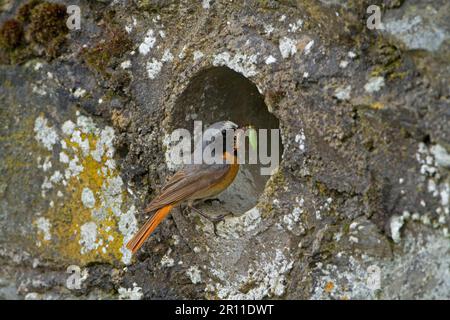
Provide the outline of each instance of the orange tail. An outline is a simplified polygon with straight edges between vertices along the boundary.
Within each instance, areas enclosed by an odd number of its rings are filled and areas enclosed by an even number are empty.
[[[173,207],[173,205],[168,205],[156,211],[152,217],[145,223],[134,237],[127,243],[126,247],[131,250],[133,254],[142,246],[145,241],[151,234],[155,229],[171,210]]]

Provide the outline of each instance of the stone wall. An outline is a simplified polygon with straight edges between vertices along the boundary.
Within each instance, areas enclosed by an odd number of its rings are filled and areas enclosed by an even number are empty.
[[[449,237],[450,152],[449,60],[450,30],[448,1],[339,1],[243,1],[195,0],[53,1],[5,1],[0,1],[0,175],[0,297],[35,299],[71,298],[84,299],[188,298],[227,299],[407,299],[450,298],[450,241]],[[204,210],[226,210],[236,212],[217,225],[216,235],[212,224],[194,212],[186,215],[175,209],[134,257],[123,245],[147,218],[140,210],[155,196],[174,169],[167,151],[167,135],[181,124],[189,125],[195,119],[210,123],[219,117],[238,122],[257,122],[281,128],[283,151],[282,163],[268,180],[250,182],[249,193],[239,199],[239,184],[232,188],[222,202],[203,204]],[[367,29],[367,7],[373,3],[382,9],[383,30]],[[67,4],[81,7],[81,30],[68,30],[65,26]]]

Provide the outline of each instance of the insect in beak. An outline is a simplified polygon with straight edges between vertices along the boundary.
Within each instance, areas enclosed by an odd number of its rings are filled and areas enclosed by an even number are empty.
[[[249,143],[253,150],[257,150],[257,134],[256,130],[253,126],[249,125],[246,129],[246,132],[248,132],[249,142]]]

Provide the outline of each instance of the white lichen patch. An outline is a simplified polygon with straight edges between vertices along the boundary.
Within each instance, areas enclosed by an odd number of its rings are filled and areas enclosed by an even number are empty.
[[[132,68],[131,67],[131,62],[130,60],[126,60],[124,61],[120,64],[121,68],[125,70],[126,69]]]
[[[180,236],[176,234],[174,234],[173,236],[172,234],[173,244],[174,246],[178,245],[180,242]]]
[[[292,39],[287,37],[284,37],[279,40],[279,49],[282,57],[285,59],[296,54],[297,50],[297,40]]]
[[[119,225],[119,229],[122,234],[124,237],[124,243],[128,242],[132,237],[137,230],[137,221],[135,216],[137,213],[135,206],[131,206],[127,212],[120,215]]]
[[[450,168],[450,155],[444,147],[438,144],[431,146],[430,151],[431,153],[434,157],[437,165],[443,167]]]
[[[52,189],[53,185],[50,181],[48,177],[45,177],[43,182],[41,186],[41,194],[44,199],[48,190]]]
[[[43,240],[48,241],[50,241],[52,237],[50,232],[51,226],[49,219],[42,217],[38,217],[40,218],[36,219],[35,224],[38,229],[38,230],[42,235],[43,236]]]
[[[423,18],[419,15],[412,17],[408,17],[406,16],[401,19],[396,18],[394,19],[388,19],[384,24],[386,32],[390,33],[402,41],[410,49],[422,49],[430,51],[437,51],[448,36],[445,30],[436,25],[429,19],[425,22]]]
[[[449,206],[450,188],[448,181],[442,181],[438,166],[438,156],[441,164],[446,161],[442,159],[443,154],[439,147],[436,149],[436,145],[429,147],[424,143],[419,143],[418,150],[416,154],[416,159],[420,165],[420,173],[423,177],[427,191],[435,198],[439,199],[439,206],[433,210],[438,215],[438,219],[433,224],[434,227],[445,226],[449,220],[450,210]],[[418,216],[416,220],[419,220],[423,223],[428,225],[431,224],[430,218],[426,215]],[[422,207],[426,207],[426,201],[421,200]]]
[[[206,10],[210,8],[211,4],[211,0],[202,0],[202,7]]]
[[[165,162],[168,169],[172,171],[177,170],[181,168],[183,161],[182,163],[183,158],[181,154],[178,154],[174,152],[172,152],[172,149],[174,145],[172,141],[171,136],[170,134],[165,134],[163,141],[163,147],[165,150],[164,157],[165,155]]]
[[[42,69],[43,65],[44,64],[40,62],[36,62],[36,64],[34,66],[34,70],[37,71],[41,69]]]
[[[224,221],[217,224],[217,233],[222,237],[230,239],[236,239],[240,238],[243,233],[247,233],[251,231],[255,230],[261,221],[261,214],[258,208],[254,207],[238,217],[225,217]]]
[[[37,117],[35,121],[34,129],[35,135],[35,139],[43,145],[47,150],[51,151],[56,143],[58,139],[58,135],[55,129],[52,127],[48,125],[48,121],[45,117],[41,115],[41,116]]]
[[[281,249],[276,249],[273,253],[269,254],[265,252],[261,253],[257,262],[250,266],[246,276],[238,276],[235,282],[231,282],[224,273],[217,270],[210,270],[222,281],[212,286],[209,290],[214,291],[220,299],[262,299],[265,297],[280,297],[285,293],[286,287],[286,274],[293,268],[293,260],[287,258]],[[239,289],[249,283],[253,284],[248,292],[244,293]]]
[[[306,139],[303,128],[301,129],[299,133],[295,136],[295,141],[298,145],[298,149],[299,148],[301,152],[305,152],[306,148]]]
[[[97,162],[101,162],[103,157],[104,155],[109,159],[105,161],[114,161],[111,159],[113,156],[115,151],[113,145],[114,136],[114,132],[113,128],[106,126],[99,134],[99,139],[98,139],[94,150],[90,151],[92,156]]]
[[[338,100],[348,100],[352,97],[350,96],[351,92],[351,88],[352,89],[351,85],[349,85],[345,87],[340,87],[335,90],[334,95]]]
[[[82,133],[87,134],[91,133],[95,133],[96,129],[97,129],[95,124],[92,118],[81,115],[80,114],[77,118],[77,124],[78,128]]]
[[[82,136],[82,132],[78,130],[75,130],[72,135],[71,139],[70,140],[72,143],[77,144],[83,153],[83,156],[86,156],[88,153],[90,149],[89,140],[86,138],[83,139]]]
[[[67,180],[71,178],[72,177],[77,177],[84,169],[84,167],[83,166],[79,164],[79,160],[78,156],[75,155],[72,159],[69,160],[68,166],[65,171],[64,175]]]
[[[204,57],[204,56],[203,52],[199,51],[200,50],[195,50],[193,54],[193,58],[194,62],[199,60]]]
[[[399,243],[401,239],[401,236],[400,231],[404,224],[405,220],[403,216],[399,216],[395,215],[391,217],[390,222],[390,226],[391,236],[393,240],[395,243]]]
[[[79,243],[81,246],[81,254],[84,254],[88,252],[98,248],[100,244],[97,240],[97,225],[93,222],[88,222],[84,224],[83,224],[80,229],[80,238]]]
[[[328,213],[330,209],[330,206],[333,200],[332,198],[327,198],[326,201],[319,205],[318,206],[315,211],[315,215],[317,220],[321,220],[324,213]]]
[[[73,93],[73,96],[76,98],[81,98],[85,96],[87,92],[86,90],[81,88],[77,88]]]
[[[137,19],[134,17],[132,17],[132,23],[129,24],[125,26],[125,31],[129,34],[131,33],[135,26],[136,28],[137,24]]]
[[[75,128],[75,123],[74,123],[70,120],[68,120],[63,123],[62,128],[61,128],[63,133],[68,136],[72,135],[73,132]]]
[[[62,137],[57,139],[52,145],[60,144],[62,151],[55,155],[56,159],[52,159],[58,170],[50,171],[52,166],[46,165],[45,176],[42,185],[42,196],[45,197],[55,188],[49,203],[49,208],[58,208],[63,200],[66,208],[75,207],[69,211],[73,216],[73,225],[69,226],[74,234],[63,235],[76,237],[77,241],[73,242],[67,241],[62,246],[71,247],[71,254],[76,251],[87,259],[93,259],[101,257],[116,257],[126,264],[131,263],[131,253],[125,246],[126,242],[130,239],[137,228],[135,216],[136,210],[134,206],[125,201],[126,188],[117,170],[114,158],[115,151],[113,141],[115,136],[113,128],[106,126],[100,129],[91,118],[77,113],[76,121],[68,120],[61,125]],[[40,116],[37,127],[50,128],[46,120]],[[41,136],[38,140],[46,148],[49,144]],[[50,224],[52,217],[47,214]],[[41,160],[37,162],[42,168]],[[59,214],[56,210],[53,214]],[[110,250],[114,250],[113,256]]]
[[[127,288],[121,287],[118,289],[119,297],[120,300],[140,300],[144,297],[143,296],[142,288],[137,286],[136,284],[133,284],[133,288]]]
[[[441,200],[441,204],[444,209],[444,213],[447,215],[449,214],[448,211],[449,202],[450,194],[450,187],[449,183],[444,183],[440,185],[440,193],[439,193]]]
[[[307,55],[310,53],[315,41],[313,40],[312,40],[308,42],[304,49],[304,54]]]
[[[344,69],[348,66],[349,62],[346,60],[341,60],[339,64],[339,67]]]
[[[265,60],[265,64],[267,64],[267,65],[275,63],[277,61],[276,58],[271,55],[269,55]]]
[[[165,267],[170,268],[168,267],[173,267],[175,263],[174,259],[170,257],[170,254],[172,250],[169,248],[167,252],[162,258],[160,262],[161,266],[161,267]]]
[[[181,60],[185,58],[186,56],[186,51],[187,47],[185,44],[180,51],[178,55],[178,58]]]
[[[120,251],[122,255],[121,261],[126,265],[130,265],[132,260],[132,253],[125,245],[120,248]]]
[[[198,266],[191,266],[186,272],[186,274],[189,278],[193,284],[201,283],[202,279],[201,276],[201,272]]]
[[[419,143],[418,150],[416,154],[416,158],[420,165],[420,173],[423,175],[431,177],[435,176],[436,174],[438,175],[437,169],[436,167],[435,160],[427,146],[423,143]]]
[[[173,61],[173,57],[174,58],[172,54],[169,49],[166,49],[166,51],[165,49],[162,57],[161,60],[163,62],[169,62]]]
[[[374,274],[373,269],[379,270],[379,266],[370,265],[366,267],[360,263],[352,256],[348,257],[343,253],[339,253],[338,258],[342,261],[342,265],[348,266],[343,268],[333,264],[328,264],[324,265],[320,262],[316,264],[315,273],[317,274],[313,293],[311,297],[312,300],[333,299],[348,299],[375,298],[377,286],[373,286],[381,281],[381,274]]]
[[[44,88],[45,88],[44,86],[40,87],[39,87],[35,85],[33,85],[32,90],[32,92],[38,94],[38,95],[43,96],[47,95],[47,93]]]
[[[288,25],[288,32],[297,32],[295,31],[301,30],[302,27],[304,22],[303,21],[302,19],[298,19],[297,21]]]
[[[161,59],[162,60],[158,60],[154,58],[152,58],[152,60],[147,62],[146,67],[147,74],[150,79],[155,79],[161,71],[164,64],[173,61],[173,57],[174,58],[172,54],[169,50],[165,50]]]
[[[64,177],[63,176],[60,172],[61,171],[56,170],[50,178],[49,181],[54,184],[57,184],[61,182],[62,181]]]
[[[380,77],[371,77],[368,81],[364,86],[365,91],[371,93],[379,91],[384,85],[385,83],[384,77],[378,76]]]
[[[246,55],[246,54],[237,53],[233,56],[228,52],[223,52],[214,56],[213,63],[214,66],[226,66],[235,71],[247,77],[255,76],[258,72],[256,68],[257,58],[257,54]]]
[[[282,221],[286,228],[290,231],[297,235],[299,235],[303,233],[305,229],[304,228],[299,222],[301,216],[304,212],[304,199],[302,198],[299,199],[297,196],[295,203],[296,205],[290,213],[283,216],[283,220]]]
[[[81,200],[84,206],[88,208],[94,208],[95,204],[95,198],[93,193],[92,190],[86,187],[82,189]]]
[[[264,33],[268,35],[272,34],[275,29],[272,24],[266,24],[262,27],[264,28]]]
[[[140,45],[139,48],[139,52],[143,55],[147,55],[154,46],[156,42],[156,38],[154,34],[154,30],[153,29],[149,29],[146,34],[143,41]]]
[[[42,169],[45,173],[46,172],[52,168],[51,156],[47,156],[44,160],[44,161],[41,165],[41,157],[38,157],[38,168]]]

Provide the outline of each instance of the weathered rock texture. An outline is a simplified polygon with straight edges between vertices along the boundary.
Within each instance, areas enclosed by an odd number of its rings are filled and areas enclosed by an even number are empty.
[[[55,298],[224,298],[323,299],[450,298],[449,184],[450,180],[450,119],[449,90],[450,2],[443,1],[218,1],[56,1],[63,5],[75,4],[81,6],[81,30],[65,29],[66,14],[57,6],[41,1],[5,1],[0,1],[1,42],[0,91],[0,296],[6,298],[48,299]],[[212,224],[194,213],[186,215],[174,210],[134,258],[123,246],[146,218],[139,212],[158,191],[173,168],[167,153],[167,134],[181,125],[190,126],[195,119],[210,123],[220,117],[240,123],[254,121],[281,128],[284,155],[278,169],[267,182],[249,180],[248,195],[230,192],[227,199],[244,200],[248,207],[226,208],[217,202],[202,205],[208,210],[235,210],[235,216],[227,216],[214,235]],[[377,3],[382,9],[383,30],[369,30],[366,26],[368,5]]]

